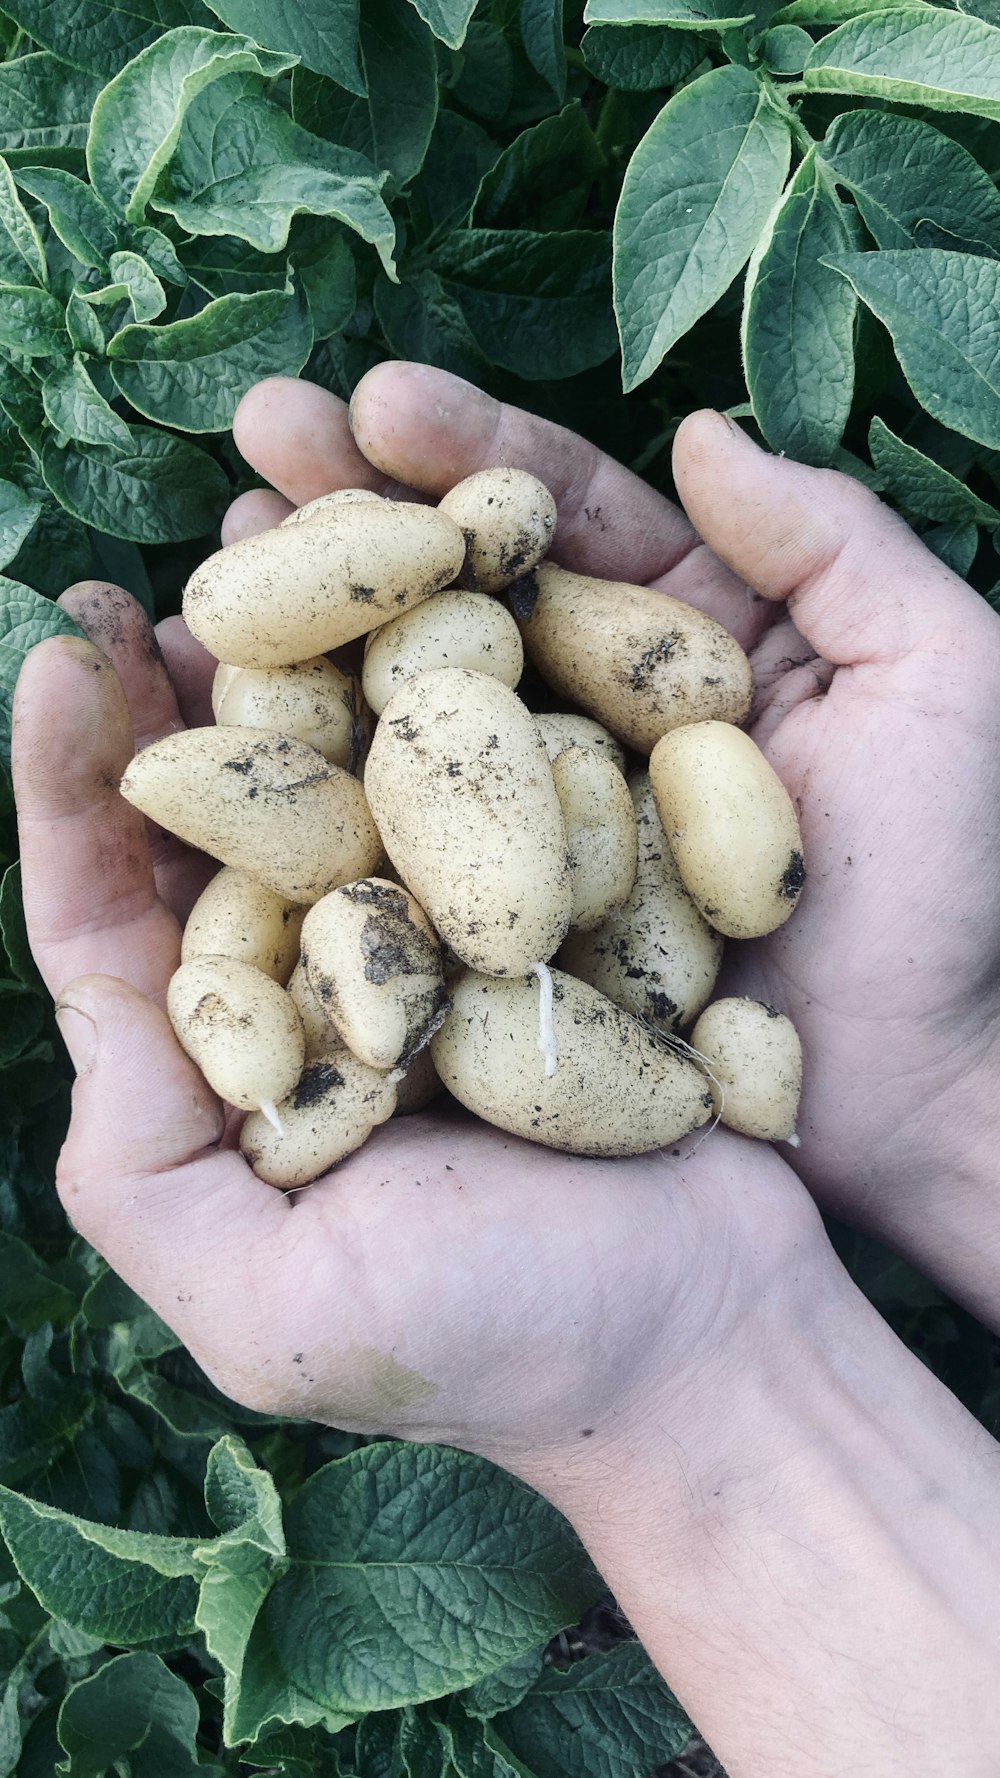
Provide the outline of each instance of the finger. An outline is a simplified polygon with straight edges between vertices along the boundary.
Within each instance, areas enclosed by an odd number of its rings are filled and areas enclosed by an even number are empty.
[[[157,639],[174,687],[180,712],[186,727],[192,728],[212,725],[214,721],[211,700],[212,684],[217,665],[216,659],[194,638],[181,617],[173,616],[161,621],[157,628]]]
[[[802,703],[821,697],[831,683],[835,670],[832,664],[822,659],[801,635],[790,618],[784,618],[772,627],[752,654],[754,693],[749,725],[753,737],[759,746],[764,746],[783,718]]]
[[[241,400],[233,420],[234,441],[247,462],[296,507],[339,488],[364,488],[395,498],[406,493],[391,476],[387,477],[363,455],[351,435],[346,404],[325,389],[296,379],[273,377],[256,384]]]
[[[144,817],[119,795],[119,779],[133,755],[132,725],[122,688],[106,657],[87,640],[57,636],[38,644],[24,663],[15,692],[12,747],[14,789],[18,808],[25,914],[33,953],[50,990],[57,995],[68,978],[97,969],[107,969],[150,994],[162,994],[179,958],[179,923],[157,897]]]
[[[224,546],[261,533],[279,525],[295,508],[292,502],[270,489],[254,489],[238,497],[229,507],[222,521],[221,539]]]
[[[674,478],[688,514],[712,549],[766,598],[785,601],[798,629],[820,656],[837,665],[899,661],[917,649],[947,647],[956,631],[976,650],[995,645],[995,618],[981,599],[926,550],[907,525],[854,479],[836,472],[805,467],[762,451],[733,422],[705,410],[688,417],[678,430],[674,450]]]

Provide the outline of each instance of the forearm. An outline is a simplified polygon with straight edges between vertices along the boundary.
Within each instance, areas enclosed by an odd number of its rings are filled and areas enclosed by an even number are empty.
[[[892,1335],[850,1284],[830,1254],[819,1277],[805,1276],[763,1299],[737,1348],[714,1354],[643,1416],[574,1467],[537,1478],[577,1530],[655,1660],[734,1778],[834,1778],[860,1771],[887,1778],[954,1768],[969,1778],[995,1773],[1000,1724],[1000,1449]]]

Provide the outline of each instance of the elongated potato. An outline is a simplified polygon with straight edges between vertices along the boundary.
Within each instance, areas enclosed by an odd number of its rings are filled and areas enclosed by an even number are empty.
[[[157,822],[192,845],[258,879],[278,895],[298,903],[312,903],[340,883],[371,874],[381,858],[382,845],[359,781],[302,743],[250,729],[208,727],[174,733],[142,750],[130,764],[121,782],[121,794]]]
[[[440,944],[422,908],[405,889],[379,878],[369,878],[339,888],[310,908],[302,930],[302,965],[311,991],[354,1055],[374,1069],[388,1070],[407,1062],[427,1041],[440,1024],[450,1004],[444,982]]]
[[[383,500],[335,503],[307,519],[239,540],[201,563],[185,589],[182,612],[193,634],[220,660],[245,667],[269,668],[294,664],[329,651],[378,626],[452,581],[464,561],[465,540],[457,525],[433,507]]]
[[[637,866],[637,835],[635,814],[625,779],[610,759],[594,750],[570,746],[558,755],[551,768],[565,826],[572,885],[571,930],[590,931],[625,903],[634,886]]]
[[[365,701],[378,716],[392,695],[417,674],[435,668],[459,667],[486,673],[513,689],[523,673],[523,647],[515,621],[503,605],[481,593],[458,591],[439,592],[368,636],[362,678]]]
[[[296,964],[305,908],[279,896],[245,872],[226,866],[213,877],[192,909],[182,936],[181,960],[186,963],[197,956],[226,956],[252,965],[284,987]]]
[[[434,1063],[445,1086],[459,1101],[488,1122],[534,1142],[573,1153],[603,1156],[635,1154],[671,1144],[706,1120],[713,1104],[706,1080],[693,1063],[668,1048],[602,994],[560,971],[553,971],[552,1037],[559,1064],[550,1076],[539,1043],[541,987],[535,978],[502,980],[468,972],[453,989],[453,1010],[430,1044]]]
[[[438,510],[447,513],[463,530],[468,547],[462,581],[484,594],[496,593],[531,571],[547,552],[556,524],[556,504],[550,492],[535,476],[521,469],[494,467],[473,474],[454,486],[440,502]]]
[[[241,1131],[240,1148],[256,1175],[267,1183],[289,1190],[307,1185],[364,1143],[374,1127],[391,1116],[396,1103],[396,1089],[389,1077],[365,1066],[343,1045],[307,1062],[295,1089],[276,1107],[283,1134],[279,1134],[262,1114],[248,1116]]]
[[[300,1016],[285,991],[272,979],[250,965],[230,958],[200,956],[180,965],[168,986],[167,1010],[180,1043],[219,1096],[240,1109],[251,1110],[283,1100],[294,1088],[302,1070],[306,1050]]]
[[[624,776],[626,771],[626,752],[601,724],[587,717],[571,713],[544,713],[535,715],[535,720],[543,736],[550,761],[554,761],[567,747],[588,748],[605,754]]]
[[[710,1071],[715,1109],[722,1122],[740,1133],[770,1141],[787,1140],[795,1131],[802,1079],[802,1050],[793,1022],[769,1005],[747,998],[735,997],[715,1001],[704,1010],[691,1035],[691,1046],[703,1055]]]
[[[535,723],[516,695],[492,677],[466,670],[438,669],[418,676],[389,700],[378,726],[365,771],[365,791],[391,861],[439,933],[465,963],[492,975],[521,974],[553,954],[569,926],[571,885],[562,817],[545,748]]]
[[[702,917],[686,889],[660,823],[648,772],[637,772],[628,780],[638,833],[638,865],[634,887],[624,906],[591,932],[570,932],[558,955],[559,966],[588,983],[668,1036],[680,1032],[708,1001],[720,969],[724,941]]]
[[[746,654],[731,635],[703,613],[652,589],[585,577],[545,562],[537,569],[538,595],[532,614],[520,624],[527,656],[555,690],[604,724],[623,743],[647,755],[661,735],[682,724],[717,718],[733,724],[744,720],[751,704],[751,670]]]
[[[650,760],[650,773],[658,812],[685,885],[707,921],[724,935],[740,938],[760,937],[778,928],[794,910],[805,881],[802,841],[794,806],[779,778],[749,736],[724,722],[705,722],[677,729],[657,743]]]
[[[322,656],[284,668],[266,669],[236,668],[221,664],[214,678],[222,683],[218,697],[213,683],[213,708],[218,725],[259,729],[293,738],[316,749],[328,762],[354,772],[366,736],[361,689],[357,679]]]

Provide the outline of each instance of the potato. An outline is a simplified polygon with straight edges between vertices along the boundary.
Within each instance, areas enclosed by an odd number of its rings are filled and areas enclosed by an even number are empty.
[[[338,511],[346,507],[382,501],[382,496],[370,490],[350,488],[332,491],[296,508],[282,520],[279,529],[313,521],[316,517],[323,518],[331,511]]]
[[[300,959],[296,965],[288,982],[287,990],[300,1015],[304,1028],[307,1062],[342,1046],[342,1041],[339,1032],[310,986]]]
[[[637,863],[637,835],[635,814],[624,777],[610,759],[594,750],[570,746],[552,762],[552,773],[565,825],[572,886],[571,929],[590,931],[626,901],[635,883]]]
[[[440,944],[421,907],[406,890],[379,878],[369,878],[338,888],[309,909],[302,931],[302,965],[310,990],[354,1055],[374,1069],[388,1070],[407,1062],[427,1041],[440,1024],[450,1004],[444,984]]]
[[[407,1065],[402,1078],[397,1082],[395,1116],[411,1115],[426,1109],[443,1090],[443,1085],[434,1066],[429,1045],[419,1051]]]
[[[523,673],[523,647],[515,621],[505,607],[480,592],[447,591],[436,594],[372,633],[367,640],[362,678],[364,697],[376,715],[380,715],[391,695],[416,675],[433,668],[460,667],[487,673],[513,689]]]
[[[321,656],[283,668],[257,669],[220,665],[215,677],[220,686],[218,696],[213,683],[213,709],[218,725],[260,729],[296,739],[316,749],[328,762],[354,772],[366,735],[361,689],[357,679]]]
[[[342,883],[370,874],[381,860],[382,845],[359,781],[302,743],[250,729],[209,727],[176,732],[142,750],[131,762],[120,783],[123,796],[164,827],[228,865],[242,869],[291,902],[310,903]]]
[[[690,1043],[704,1058],[711,1073],[715,1110],[724,1124],[741,1133],[771,1141],[788,1140],[795,1132],[802,1077],[802,1053],[799,1037],[791,1021],[771,1006],[748,998],[734,997],[714,1002],[705,1009],[691,1034]]]
[[[567,747],[589,748],[605,754],[624,776],[626,771],[626,752],[602,725],[590,718],[571,713],[545,713],[534,716],[543,737],[550,761],[554,761]]]
[[[462,960],[487,974],[520,975],[552,955],[569,927],[571,884],[563,823],[549,762],[536,724],[516,695],[492,677],[462,669],[437,669],[421,675],[392,696],[380,720],[366,766],[364,788],[391,861],[442,937]]]
[[[363,1065],[342,1045],[306,1063],[296,1089],[276,1107],[283,1132],[280,1136],[263,1115],[253,1114],[243,1123],[239,1146],[257,1176],[267,1183],[289,1190],[307,1185],[364,1143],[374,1127],[391,1116],[396,1103],[396,1089],[390,1078]]]
[[[464,561],[465,539],[456,524],[432,507],[377,499],[335,503],[305,520],[244,538],[214,554],[198,567],[185,588],[182,611],[192,633],[220,660],[245,667],[268,668],[290,665],[327,652],[380,625],[452,581]]]
[[[681,1031],[709,1000],[722,960],[723,940],[703,919],[684,886],[658,817],[649,774],[641,771],[628,779],[638,830],[638,867],[633,889],[624,906],[590,933],[571,932],[558,954],[559,965],[667,1035]]]
[[[636,1154],[671,1144],[706,1120],[713,1102],[705,1079],[693,1062],[674,1052],[596,990],[559,971],[552,971],[554,1044],[559,1064],[550,1076],[539,1043],[541,986],[532,978],[501,980],[469,972],[455,985],[453,1010],[431,1043],[432,1057],[443,1083],[458,1100],[487,1121],[528,1140],[571,1153],[604,1156]]]
[[[751,669],[743,649],[723,627],[693,608],[651,589],[585,577],[546,562],[537,569],[538,597],[530,616],[520,623],[526,654],[553,689],[604,724],[623,743],[647,755],[661,735],[682,724],[718,718],[733,724],[744,720],[750,708]]]
[[[273,1106],[294,1090],[304,1064],[305,1042],[300,1017],[286,992],[271,978],[249,964],[226,957],[201,956],[181,964],[168,986],[167,1011],[180,1043],[199,1068],[214,1091],[227,1102],[246,1111],[268,1106],[273,1116]]]
[[[281,897],[241,870],[224,866],[209,883],[190,912],[182,938],[181,956],[183,963],[204,955],[228,957],[252,965],[284,987],[293,971],[298,954],[304,908]]]
[[[778,928],[795,908],[805,880],[801,834],[791,798],[762,753],[745,733],[727,724],[713,721],[678,728],[657,743],[650,760],[650,773],[658,811],[684,883],[702,914],[720,932],[736,938],[760,937]]]
[[[463,530],[468,546],[462,582],[485,594],[496,593],[532,570],[547,552],[556,524],[556,504],[548,489],[533,475],[521,469],[494,467],[473,474],[454,486],[439,503],[438,510],[447,514]]]

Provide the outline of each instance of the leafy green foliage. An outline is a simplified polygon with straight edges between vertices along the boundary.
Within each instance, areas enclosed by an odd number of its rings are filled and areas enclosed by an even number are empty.
[[[0,28],[0,1096],[0,1778],[265,1772],[309,1778],[639,1778],[678,1752],[689,1724],[635,1643],[599,1646],[566,1667],[547,1639],[584,1611],[599,1584],[563,1524],[509,1478],[467,1456],[265,1419],[224,1400],[164,1326],[69,1229],[51,1187],[69,1101],[63,1057],[26,939],[8,774],[12,690],[27,648],[74,625],[52,601],[68,583],[94,573],[121,581],[158,617],[173,611],[187,571],[215,542],[226,501],[250,481],[228,437],[236,402],[260,376],[303,373],[346,398],[367,367],[393,353],[444,365],[585,435],[669,488],[669,441],[682,414],[708,402],[750,417],[775,449],[847,470],[891,499],[939,557],[994,599],[1000,518],[1000,19],[991,0],[952,7],[867,0],[790,0],[745,8],[724,0],[238,0],[5,0]],[[990,1427],[1000,1421],[996,1344],[921,1279],[859,1237],[837,1234],[846,1264],[892,1325]]]

